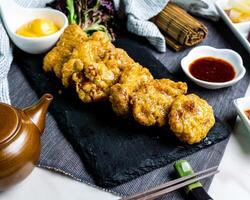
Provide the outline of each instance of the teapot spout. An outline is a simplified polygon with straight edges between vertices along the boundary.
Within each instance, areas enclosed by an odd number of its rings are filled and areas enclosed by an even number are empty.
[[[52,95],[47,93],[43,95],[37,104],[33,105],[30,107],[24,109],[23,111],[31,120],[34,124],[35,125],[36,125],[40,132],[42,134],[44,130],[45,126],[45,122],[47,110],[50,104],[53,99],[53,97]]]

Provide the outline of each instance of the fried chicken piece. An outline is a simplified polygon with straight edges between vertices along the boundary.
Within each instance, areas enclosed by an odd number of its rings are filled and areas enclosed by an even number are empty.
[[[190,94],[188,95],[182,95],[176,98],[172,105],[171,110],[169,114],[169,124],[171,129],[174,133],[178,139],[189,144],[199,143],[206,137],[209,131],[215,124],[215,120],[212,107],[204,100],[194,94]]]
[[[125,68],[121,75],[118,83],[111,87],[109,99],[112,104],[113,109],[118,115],[126,117],[130,112],[130,104],[131,96],[134,91],[138,90],[141,85],[142,84],[148,81],[153,80],[153,77],[147,68],[142,67],[139,63],[135,63],[129,67]]]
[[[111,86],[115,84],[120,76],[122,70],[129,66],[134,62],[126,53],[126,52],[120,49],[116,49],[109,40],[106,34],[101,32],[96,32],[86,41],[85,41],[80,45],[76,46],[69,60],[64,65],[62,69],[62,82],[65,87],[67,87],[70,85],[76,85],[76,90],[80,98],[84,102],[92,102],[104,100],[108,98]]]
[[[43,67],[44,71],[48,72],[49,71],[54,71],[57,77],[61,79],[61,70],[63,66],[64,63],[68,61],[71,55],[74,48],[80,44],[88,39],[88,38],[85,32],[77,25],[69,25],[65,30],[54,48],[49,52],[47,54],[44,59]]]
[[[72,54],[71,59],[75,59],[77,58],[81,60],[83,62],[84,66],[92,65],[93,63],[102,62],[114,73],[115,77],[115,79],[118,79],[124,69],[128,67],[134,63],[133,59],[130,58],[124,50],[117,48],[115,48],[111,42],[110,42],[108,37],[105,33],[101,32],[95,32],[90,38],[89,36],[89,40],[84,42],[83,44],[76,47]]]
[[[122,49],[118,48],[114,48],[107,54],[106,55],[103,61],[107,66],[110,69],[118,76],[122,73],[121,72],[135,63],[133,59],[129,57],[127,53]]]
[[[61,76],[61,69],[64,63],[67,62],[67,61],[71,54],[71,52],[69,49],[59,46],[58,47],[56,46],[44,57],[44,61],[43,68],[45,72],[53,71],[58,78],[62,77]]]
[[[77,46],[74,52],[71,57],[72,58],[78,58],[82,60],[84,64],[89,64],[93,62],[99,62],[104,60],[105,56],[113,50],[115,49],[114,45],[112,44],[107,35],[103,32],[94,32],[88,39],[88,40]]]
[[[68,62],[64,64],[62,71],[62,81],[63,85],[67,87],[72,83],[76,86],[76,90],[80,99],[86,103],[99,101],[108,99],[110,89],[112,85],[116,83],[120,74],[116,74],[104,64],[103,60],[105,56],[115,48],[109,40],[105,33],[96,32],[86,41],[76,47],[73,52]]]
[[[114,73],[106,67],[106,65],[101,62],[99,63],[93,63],[92,65],[84,66],[84,70],[77,72],[72,75],[72,79],[74,82],[76,86],[76,92],[77,92],[80,99],[85,103],[95,102],[105,100],[107,100],[109,95],[110,88],[115,82]]]
[[[79,59],[70,59],[69,61],[64,64],[61,72],[62,76],[61,78],[62,82],[62,84],[66,87],[68,87],[70,85],[74,85],[74,80],[73,82],[72,77],[74,73],[78,73],[82,71],[84,66],[83,67],[83,62]]]
[[[155,79],[145,84],[136,92],[132,95],[133,113],[134,119],[141,124],[146,126],[150,126],[155,125],[162,126],[167,123],[167,116],[169,112],[171,106],[176,97],[187,92],[187,84],[182,82],[175,82],[168,79]]]
[[[96,63],[98,63],[102,62],[102,61],[108,52],[109,53],[112,49],[116,49],[115,48],[109,40],[108,36],[105,33],[101,32],[95,32],[88,40],[81,43],[80,45],[76,46],[69,60],[64,65],[61,71],[62,77],[62,82],[65,87],[68,87],[72,81],[71,81],[73,73],[78,72],[82,70],[88,69],[91,66],[96,65]],[[118,80],[118,75],[114,78]]]

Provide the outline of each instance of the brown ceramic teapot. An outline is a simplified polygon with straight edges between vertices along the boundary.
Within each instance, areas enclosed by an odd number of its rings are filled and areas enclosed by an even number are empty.
[[[40,152],[40,138],[44,130],[46,114],[48,107],[52,100],[53,96],[49,94],[44,94],[38,103],[32,106],[22,110],[11,106],[6,104],[0,103],[0,191],[3,191],[24,179],[33,169],[39,158]]]

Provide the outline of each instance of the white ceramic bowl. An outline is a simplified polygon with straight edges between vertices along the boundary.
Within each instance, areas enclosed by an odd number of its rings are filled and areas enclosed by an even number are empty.
[[[248,109],[250,109],[250,97],[242,97],[244,98],[239,98],[235,100],[234,101],[234,105],[236,109],[238,114],[243,122],[247,128],[250,133],[250,121],[247,117],[244,111]]]
[[[233,23],[224,10],[224,9],[228,9],[230,8],[229,1],[227,0],[217,0],[215,4],[219,14],[224,21],[229,27],[232,31],[238,38],[239,40],[247,50],[250,54],[250,43],[247,39],[247,37],[250,31],[250,21],[246,22],[237,23]]]
[[[9,36],[15,45],[27,53],[36,54],[44,53],[53,47],[66,27],[67,27],[68,23],[67,17],[61,12],[53,9],[47,8],[24,8],[18,5],[11,0],[7,1],[0,1],[1,14],[4,24]],[[52,20],[54,23],[60,27],[60,30],[55,33],[48,36],[34,38],[24,37],[16,34],[16,30],[21,26],[37,18],[43,18]]]
[[[234,51],[229,49],[218,49],[208,46],[200,46],[191,50],[188,55],[181,60],[181,66],[185,74],[194,82],[198,85],[205,88],[210,89],[217,89],[226,87],[231,86],[236,83],[243,78],[246,72],[245,68],[244,68],[242,59],[240,55]],[[228,62],[234,67],[236,74],[233,80],[225,82],[209,82],[201,80],[196,78],[190,73],[189,68],[192,63],[196,60],[203,57],[212,57],[222,59]]]

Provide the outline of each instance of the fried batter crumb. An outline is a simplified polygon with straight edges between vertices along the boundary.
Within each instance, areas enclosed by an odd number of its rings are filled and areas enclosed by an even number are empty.
[[[215,120],[212,107],[204,100],[194,94],[190,94],[188,95],[182,95],[176,98],[172,105],[171,110],[169,114],[169,122],[170,128],[174,133],[178,139],[189,144],[199,143],[206,137],[209,131],[213,127]]]
[[[155,125],[162,126],[167,123],[167,115],[172,104],[175,99],[178,95],[185,94],[187,91],[187,87],[186,83],[180,82],[174,82],[168,79],[156,79],[147,83],[141,87],[138,91],[134,93],[132,97],[133,111],[133,115],[136,121],[143,125],[150,126]]]
[[[130,106],[131,95],[140,88],[141,85],[151,80],[153,80],[153,77],[147,68],[142,67],[139,63],[134,63],[129,67],[125,68],[120,77],[119,82],[111,87],[110,95],[109,99],[112,104],[112,109],[113,107],[114,112],[120,116],[126,117],[129,116],[131,104]]]
[[[49,71],[53,71],[59,79],[60,77],[61,79],[61,70],[63,66],[64,63],[68,61],[71,55],[74,48],[80,44],[88,39],[87,34],[77,25],[72,24],[74,25],[69,25],[64,31],[64,32],[60,38],[56,45],[51,51],[47,53],[44,59],[43,66],[44,71],[49,72]]]

